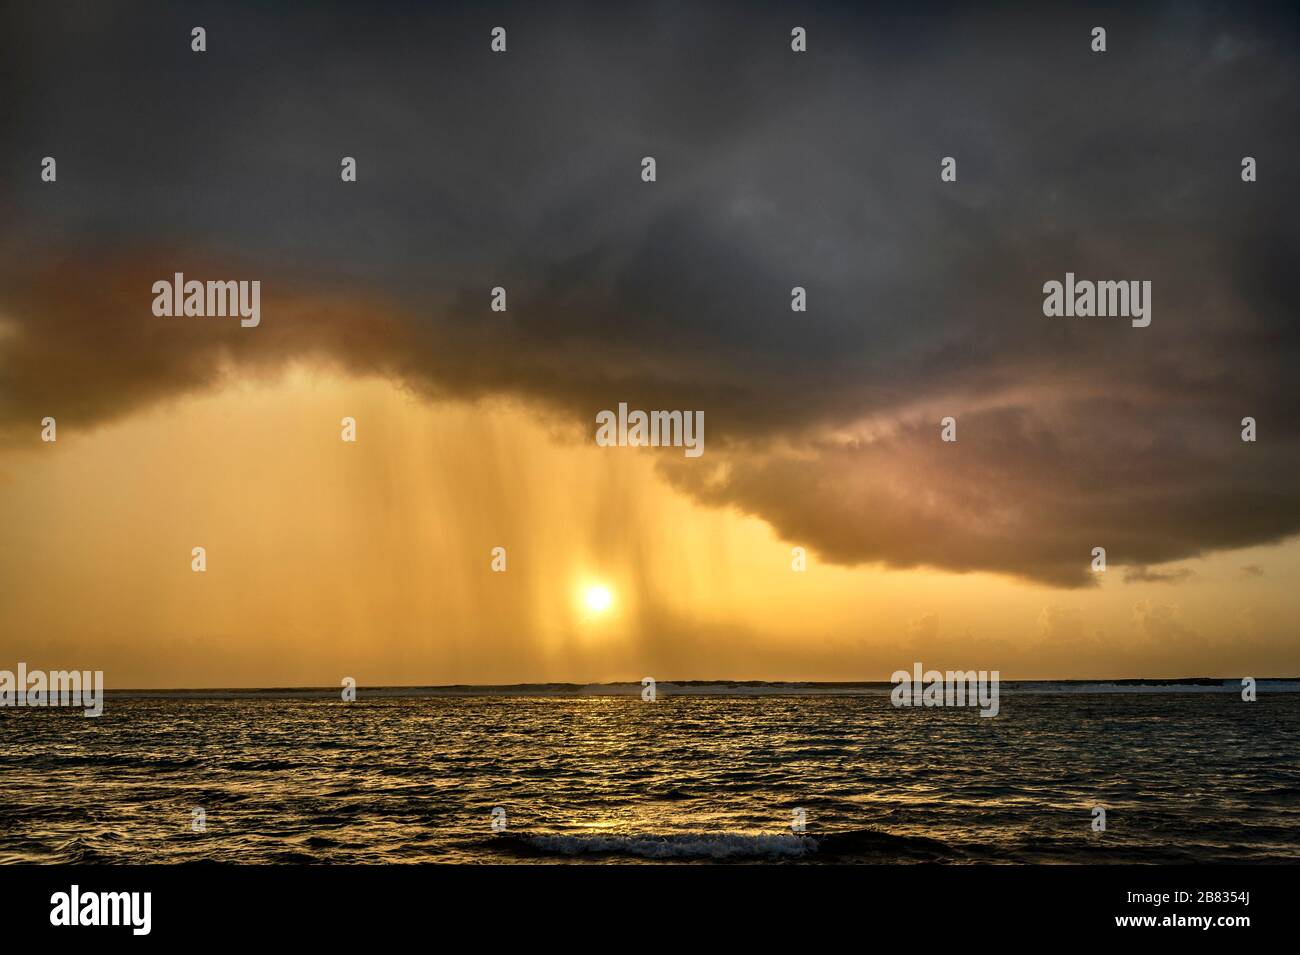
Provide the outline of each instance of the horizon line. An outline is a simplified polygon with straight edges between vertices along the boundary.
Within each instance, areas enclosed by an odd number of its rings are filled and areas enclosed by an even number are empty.
[[[610,681],[538,681],[507,683],[386,684],[355,684],[357,690],[380,691],[437,691],[524,690],[536,688],[571,688],[575,690],[622,687],[641,688],[641,680],[614,680]],[[1193,677],[1139,677],[998,679],[1000,684],[1032,684],[1150,686],[1220,686],[1246,679],[1240,676],[1220,677],[1197,676]],[[774,680],[716,678],[718,679],[655,680],[656,686],[698,687],[723,686],[833,688],[838,687],[892,687],[897,684],[891,680]],[[337,693],[344,687],[342,683],[329,685],[229,686],[192,686],[103,688],[106,694],[195,693]],[[1300,676],[1253,677],[1258,683],[1300,683]],[[968,670],[935,670],[940,673],[955,672],[973,672]]]

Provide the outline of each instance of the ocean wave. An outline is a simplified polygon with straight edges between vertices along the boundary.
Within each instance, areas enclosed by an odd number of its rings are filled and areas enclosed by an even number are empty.
[[[584,856],[627,857],[654,860],[794,860],[834,862],[857,861],[898,862],[930,862],[957,861],[963,854],[937,839],[889,833],[866,828],[810,834],[740,832],[736,831],[653,834],[640,833],[506,834],[492,837],[497,846],[524,855],[577,857]]]
[[[702,833],[646,834],[563,834],[507,837],[516,845],[542,855],[583,856],[598,855],[663,860],[699,860],[800,858],[817,852],[818,841],[808,836],[789,834],[758,834],[735,832]]]
[[[829,861],[857,861],[890,863],[955,861],[964,855],[942,841],[932,838],[909,835],[899,835],[868,828],[850,830],[832,831],[821,837],[821,854]]]

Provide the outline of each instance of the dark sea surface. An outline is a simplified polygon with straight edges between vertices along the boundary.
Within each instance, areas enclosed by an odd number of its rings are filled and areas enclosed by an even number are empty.
[[[0,862],[122,863],[216,861],[245,863],[556,862],[1206,862],[1300,862],[1300,686],[1262,684],[1257,702],[1242,702],[1239,684],[1209,685],[1003,684],[999,716],[982,719],[976,709],[893,707],[887,686],[784,684],[661,685],[657,701],[640,700],[640,686],[523,688],[361,691],[358,702],[342,703],[334,691],[109,695],[103,717],[87,720],[79,710],[0,709]],[[1092,831],[1094,806],[1106,807],[1106,832]],[[804,835],[790,830],[796,808],[807,817]],[[196,808],[205,811],[206,832],[191,830]],[[505,831],[492,830],[493,808],[504,810]]]

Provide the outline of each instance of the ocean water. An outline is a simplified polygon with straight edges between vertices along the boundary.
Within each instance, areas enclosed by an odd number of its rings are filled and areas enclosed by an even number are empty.
[[[638,686],[361,691],[359,701],[345,705],[331,692],[242,691],[109,696],[103,717],[87,720],[78,710],[0,709],[0,861],[114,863],[217,861],[243,863],[941,862],[945,863],[1300,862],[1300,684],[1265,684],[1257,702],[1241,702],[1238,684],[1195,685],[1003,684],[999,716],[982,719],[974,708],[895,709],[882,685],[661,684],[657,701],[642,702]],[[1106,807],[1106,832],[1092,831],[1093,806]],[[803,835],[790,829],[797,808],[807,821]],[[206,832],[192,831],[196,808],[205,813]],[[504,832],[492,828],[495,807],[504,813]]]

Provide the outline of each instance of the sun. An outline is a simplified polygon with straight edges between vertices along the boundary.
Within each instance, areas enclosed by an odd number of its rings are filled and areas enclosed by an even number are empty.
[[[586,590],[584,599],[587,607],[592,613],[603,613],[611,607],[613,600],[612,594],[608,588],[602,585],[593,585]]]

